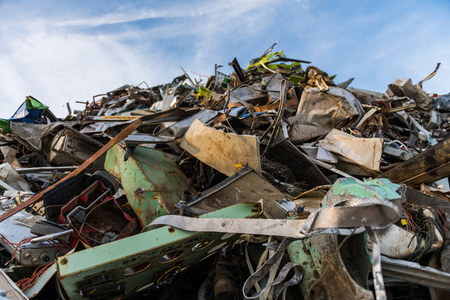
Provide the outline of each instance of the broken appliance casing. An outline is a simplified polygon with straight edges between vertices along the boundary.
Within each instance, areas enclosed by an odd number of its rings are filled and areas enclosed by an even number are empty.
[[[188,232],[168,226],[158,228],[119,240],[95,247],[86,249],[58,258],[57,263],[58,277],[67,295],[72,299],[98,299],[105,295],[109,297],[122,297],[122,299],[135,299],[137,293],[151,288],[155,288],[171,282],[175,276],[189,268],[193,268],[195,264],[200,263],[217,252],[226,245],[233,244],[239,235],[234,235],[219,233]],[[241,203],[203,215],[199,218],[247,218],[256,217],[261,214],[261,207],[259,203]]]
[[[66,127],[55,136],[51,144],[49,159],[50,163],[57,165],[69,165],[80,164],[87,160],[104,145],[91,138],[69,127]]]
[[[18,246],[16,250],[15,244],[19,243],[24,240],[33,236],[30,231],[30,228],[22,225],[14,220],[18,218],[29,218],[34,216],[24,211],[20,211],[12,217],[0,222],[0,236],[1,234],[0,244],[12,255],[16,251],[15,259],[20,264],[27,267],[34,267],[47,264],[52,261],[58,256],[64,254],[62,252],[47,242],[37,243],[39,244],[26,243]],[[5,211],[0,210],[0,214]]]

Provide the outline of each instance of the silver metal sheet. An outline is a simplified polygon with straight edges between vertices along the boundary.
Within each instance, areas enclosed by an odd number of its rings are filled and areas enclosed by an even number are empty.
[[[341,127],[347,123],[354,121],[365,113],[359,101],[348,91],[335,87],[330,87],[329,91],[325,92],[321,92],[318,88],[313,88],[303,91],[295,118],[292,125],[291,139],[296,145],[312,138],[327,134],[331,129]]]
[[[430,267],[423,266],[417,263],[398,259],[392,259],[381,255],[381,260],[383,276],[390,277],[403,280],[404,281],[442,290],[450,291],[450,273],[443,272]]]

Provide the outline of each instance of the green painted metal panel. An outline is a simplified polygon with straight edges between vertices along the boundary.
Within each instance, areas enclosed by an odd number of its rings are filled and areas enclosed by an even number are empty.
[[[65,290],[71,299],[78,299],[82,298],[80,291],[85,290],[88,285],[97,280],[101,279],[112,282],[115,286],[123,288],[117,296],[131,297],[138,291],[156,286],[171,280],[173,276],[212,255],[222,247],[235,241],[237,235],[214,233],[188,232],[171,227],[165,226],[123,239],[63,256],[57,259],[58,276]],[[199,216],[202,218],[242,218],[255,217],[261,214],[260,203],[241,203],[223,209]],[[134,267],[138,266],[144,269],[134,274],[126,275],[124,273],[132,273]],[[178,255],[176,259],[170,260]]]
[[[342,196],[346,197],[347,196],[365,198],[375,197],[375,198],[391,200],[402,198],[396,191],[401,186],[393,183],[391,181],[385,178],[376,179],[372,180],[367,180],[362,183],[358,183],[355,178],[346,178],[344,179],[339,179],[333,184],[332,188],[328,194],[324,198],[324,206],[328,205],[327,204],[327,199],[331,196]]]
[[[127,160],[124,159],[126,151],[117,144],[107,152],[105,163],[105,169],[118,178],[121,182],[129,203],[139,219],[143,228],[157,217],[167,214],[174,209],[176,203],[180,201],[183,190],[188,189],[195,193],[189,186],[187,178],[178,167],[175,162],[171,159],[162,151],[139,146],[132,150]]]

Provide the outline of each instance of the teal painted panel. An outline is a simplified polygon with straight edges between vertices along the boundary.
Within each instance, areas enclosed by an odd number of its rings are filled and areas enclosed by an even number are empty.
[[[182,171],[178,168],[177,164],[162,151],[138,146],[133,150],[126,161],[124,160],[126,151],[117,144],[107,152],[105,163],[105,169],[118,178],[121,182],[129,203],[144,227],[160,216],[165,215],[172,211],[176,204],[180,201],[183,190],[188,189],[195,194],[195,191],[189,188],[188,180]]]
[[[64,288],[71,299],[81,299],[80,291],[92,282],[100,278],[111,281],[117,286],[122,286],[124,295],[130,297],[139,290],[154,287],[169,281],[172,277],[212,255],[222,247],[235,241],[239,235],[234,235],[219,233],[211,233],[189,232],[170,227],[164,226],[123,239],[63,256],[57,259],[58,276]],[[202,218],[240,218],[255,217],[261,214],[260,203],[241,203],[223,209],[200,216]],[[125,275],[127,273],[132,273],[134,267],[143,269],[135,274]]]

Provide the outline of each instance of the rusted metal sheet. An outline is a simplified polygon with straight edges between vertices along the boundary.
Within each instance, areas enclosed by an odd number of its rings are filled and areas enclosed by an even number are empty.
[[[239,135],[232,133],[225,133],[203,125],[200,121],[196,120],[191,126],[185,135],[183,140],[180,146],[198,159],[228,176],[234,175],[238,170],[235,165],[248,165],[253,168],[256,172],[261,173],[261,166],[259,150],[259,140],[256,136]]]
[[[131,133],[137,128],[141,125],[140,118],[132,123],[119,134],[100,149],[91,157],[83,163],[76,169],[55,184],[43,190],[26,201],[15,207],[9,210],[0,216],[0,222],[13,215],[17,212],[31,205],[40,200],[45,193],[51,190],[58,184],[66,180],[79,174],[85,170],[89,166],[93,163],[108,150]]]
[[[264,214],[270,218],[285,218],[286,212],[274,201],[286,198],[281,192],[263,178],[248,167],[244,167],[241,171],[230,177],[224,181],[194,197],[188,205],[195,210],[213,211],[219,209],[242,202],[256,202],[263,199],[264,207]]]
[[[326,235],[316,236],[306,240],[300,241],[294,241],[288,248],[288,252],[292,261],[301,265],[304,270],[304,279],[299,283],[305,300],[306,299],[375,299],[372,293],[368,288],[368,276],[370,271],[371,265],[369,256],[365,249],[365,238],[364,233],[350,237],[340,250],[339,245],[343,238],[333,235]]]

